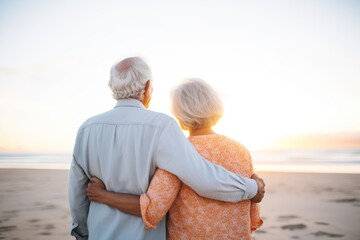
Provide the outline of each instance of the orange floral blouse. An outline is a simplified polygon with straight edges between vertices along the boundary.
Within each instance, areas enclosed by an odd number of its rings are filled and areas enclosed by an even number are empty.
[[[146,193],[142,194],[140,199],[141,211],[146,228],[150,229],[155,228],[157,224],[164,216],[168,211],[167,228],[167,239],[251,239],[251,232],[255,230],[262,225],[263,221],[260,216],[260,212],[259,205],[253,203],[249,200],[236,203],[230,203],[203,198],[182,182],[174,175],[159,168],[155,174]],[[233,140],[221,135],[213,134],[188,137],[193,146],[206,159],[215,164],[220,165],[231,171],[249,178],[253,173],[253,167],[251,157],[249,152],[245,147]]]

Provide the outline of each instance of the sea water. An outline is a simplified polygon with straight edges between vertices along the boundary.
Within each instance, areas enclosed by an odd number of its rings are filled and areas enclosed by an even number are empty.
[[[331,173],[351,173],[360,174],[360,149],[339,149],[335,150],[297,150],[275,151],[251,151],[252,158],[255,171],[290,172],[308,172]],[[34,169],[69,169],[72,158],[72,154],[4,154],[0,154],[0,168],[11,168]]]
[[[293,150],[271,151],[257,151],[251,152],[255,171],[269,171],[292,172],[306,172],[329,173],[360,173],[360,149],[328,149],[324,150]]]
[[[0,168],[10,168],[33,169],[69,169],[72,158],[72,154],[13,154],[9,153],[3,154],[0,153]]]

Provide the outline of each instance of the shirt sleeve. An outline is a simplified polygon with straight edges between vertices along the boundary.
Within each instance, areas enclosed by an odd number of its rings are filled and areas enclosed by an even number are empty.
[[[168,172],[161,169],[157,169],[153,178],[146,193],[142,194],[140,198],[140,204],[142,217],[144,222],[147,229],[153,229],[162,219],[170,208],[176,198],[177,195],[181,188],[182,183],[176,176]]]
[[[81,167],[76,160],[75,154],[71,164],[69,175],[69,184],[68,191],[69,205],[72,218],[73,222],[72,224],[71,235],[75,237],[79,240],[88,240],[88,235],[87,220],[90,202],[88,198],[86,193],[88,178]]]
[[[222,167],[211,163],[205,160],[199,155],[191,144],[186,138],[177,124],[174,119],[171,119],[164,128],[159,138],[158,147],[155,157],[156,161],[158,167],[170,172],[179,177],[181,181],[190,187],[201,196],[217,200],[229,202],[236,202],[253,198],[257,192],[257,185],[255,181],[228,171]]]

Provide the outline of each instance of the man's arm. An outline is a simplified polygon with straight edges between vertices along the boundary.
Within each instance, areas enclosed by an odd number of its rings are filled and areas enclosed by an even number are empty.
[[[258,186],[258,191],[256,195],[251,199],[253,203],[257,203],[261,202],[265,194],[265,184],[264,180],[257,175],[258,174],[254,174],[250,177],[255,180]]]
[[[171,119],[164,128],[159,139],[157,152],[154,157],[158,167],[170,172],[180,178],[180,180],[190,187],[201,196],[217,200],[231,202],[237,202],[242,200],[246,200],[259,196],[262,191],[261,186],[258,187],[257,181],[236,174],[228,171],[222,167],[211,163],[205,160],[199,155],[191,144],[186,138],[175,121],[176,120]]]
[[[87,220],[90,202],[86,196],[86,190],[88,179],[86,175],[83,170],[77,162],[74,155],[71,165],[69,176],[69,185],[68,189],[69,203],[70,210],[73,221],[71,235],[75,237],[79,240],[88,240],[88,235]]]

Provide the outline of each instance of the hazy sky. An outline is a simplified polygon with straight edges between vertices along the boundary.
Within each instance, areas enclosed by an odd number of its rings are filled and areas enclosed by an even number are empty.
[[[360,132],[360,1],[333,1],[253,1],[225,0],[221,1],[197,0],[171,1],[167,0],[137,1],[74,1],[0,0],[0,152],[71,152],[77,129],[88,117],[111,109],[115,104],[107,85],[111,65],[125,57],[136,55],[144,57],[153,69],[154,89],[153,101],[150,109],[169,113],[169,90],[184,77],[198,77],[207,81],[222,93],[225,104],[225,115],[216,128],[218,132],[236,139],[252,149],[265,147],[275,139],[288,135],[354,132]]]

